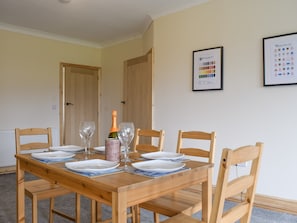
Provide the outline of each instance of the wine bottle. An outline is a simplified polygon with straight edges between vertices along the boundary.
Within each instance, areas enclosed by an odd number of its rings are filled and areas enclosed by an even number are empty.
[[[119,139],[118,138],[118,134],[117,119],[117,112],[118,111],[114,110],[112,112],[112,123],[108,137],[109,138]]]
[[[113,110],[112,113],[112,123],[108,137],[105,141],[105,159],[111,161],[120,162],[120,141],[118,137],[118,130],[119,130],[117,126],[117,111]]]

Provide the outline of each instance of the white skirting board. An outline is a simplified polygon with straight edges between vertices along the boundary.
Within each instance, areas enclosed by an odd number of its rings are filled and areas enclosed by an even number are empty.
[[[12,166],[15,165],[15,150],[16,152],[15,143],[15,131],[13,130],[0,130],[0,167]],[[58,132],[56,128],[52,128],[53,145],[59,145],[59,136]],[[39,140],[41,138],[37,136],[35,140]]]

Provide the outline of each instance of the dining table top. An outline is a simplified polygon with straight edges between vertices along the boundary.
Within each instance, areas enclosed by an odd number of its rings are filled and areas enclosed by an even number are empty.
[[[24,176],[24,172],[28,172],[41,178],[60,185],[70,190],[100,202],[108,204],[112,206],[112,216],[113,222],[126,222],[127,213],[126,212],[127,208],[178,190],[197,184],[202,183],[202,200],[203,204],[202,217],[205,222],[209,220],[211,204],[212,178],[212,172],[213,164],[190,160],[184,160],[185,166],[183,170],[168,174],[156,177],[152,177],[136,173],[136,172],[123,170],[123,163],[118,167],[118,171],[98,175],[88,176],[70,170],[65,167],[65,161],[45,163],[34,158],[29,154],[16,154],[16,157],[19,169],[18,177],[18,216],[19,222],[25,222],[24,213],[24,206],[23,202],[24,194],[23,188]],[[138,153],[130,153],[130,158],[133,163],[137,162],[144,161],[143,157]],[[77,153],[69,162],[85,160],[85,154],[81,153]],[[105,159],[105,155],[101,153],[94,153],[88,156],[88,159]]]

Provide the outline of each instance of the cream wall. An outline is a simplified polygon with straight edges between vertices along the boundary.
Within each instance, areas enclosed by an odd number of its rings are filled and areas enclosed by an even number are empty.
[[[0,30],[0,94],[1,102],[0,129],[13,129],[17,127],[41,126],[59,128],[59,68],[60,62],[75,63],[94,66],[101,66],[101,49],[80,46],[42,38],[35,37],[2,30]]]
[[[154,127],[166,129],[165,150],[175,151],[177,133],[179,129],[190,130],[217,131],[217,139],[216,163],[219,163],[222,147],[235,147],[260,141],[265,142],[265,148],[257,193],[284,198],[297,200],[297,180],[295,176],[297,151],[297,99],[297,85],[289,86],[263,87],[262,75],[262,38],[264,37],[293,32],[297,32],[297,1],[293,0],[274,1],[268,0],[213,0],[208,3],[177,13],[157,19],[154,24],[155,73],[154,88]],[[217,46],[224,46],[224,90],[220,91],[192,92],[191,88],[192,78],[192,51]],[[244,172],[245,168],[241,167],[238,172]],[[217,168],[216,165],[214,181],[216,180]]]
[[[120,122],[122,118],[122,104],[121,104],[123,92],[123,84],[124,61],[133,58],[143,55],[143,43],[142,38],[135,38],[137,39],[131,40],[108,47],[104,48],[102,51],[102,76],[101,109],[101,116],[100,125],[101,131],[100,140],[100,144],[104,146],[104,139],[108,136],[109,130],[111,126],[111,113],[114,109],[118,111],[118,122]]]
[[[102,67],[100,94],[101,104],[100,108],[101,114],[100,119],[100,144],[104,144],[104,140],[108,133],[111,123],[111,110],[115,109],[119,111],[119,120],[121,120],[122,112],[122,104],[121,104],[123,88],[122,89],[123,73],[123,61],[132,58],[143,55],[143,42],[141,38],[134,39],[102,49],[72,44],[4,30],[0,30],[0,102],[1,106],[0,113],[0,166],[13,165],[14,161],[14,140],[13,132],[14,128],[18,127],[22,128],[34,126],[43,127],[52,127],[54,131],[54,143],[59,144],[59,68],[60,62],[79,64]]]
[[[154,23],[151,23],[147,30],[146,31],[143,35],[142,39],[143,43],[143,52],[146,53],[150,51],[153,47],[154,41]]]

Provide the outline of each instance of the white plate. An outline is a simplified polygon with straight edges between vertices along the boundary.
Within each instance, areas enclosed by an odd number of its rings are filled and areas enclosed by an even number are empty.
[[[70,158],[74,156],[75,156],[75,154],[67,152],[61,151],[56,151],[52,152],[46,152],[32,153],[31,156],[37,159],[42,160],[49,160],[47,161],[54,160],[61,160]]]
[[[94,147],[94,151],[95,150],[99,152],[105,152],[105,146],[97,146],[99,147]],[[121,151],[123,152],[124,151],[124,147],[122,145],[121,147]]]
[[[92,159],[90,160],[86,160],[73,162],[69,162],[65,163],[66,168],[67,168],[74,171],[84,173],[93,173],[105,171],[110,170],[117,168],[120,164],[118,163],[105,160],[97,159]]]
[[[155,160],[153,159],[166,160],[174,160],[182,158],[184,155],[185,154],[171,152],[167,152],[159,151],[161,152],[157,152],[145,153],[141,155],[142,157],[147,159],[151,159]]]
[[[58,151],[73,152],[78,152],[84,150],[84,148],[80,146],[72,145],[66,145],[64,146],[60,146],[50,147],[50,150]]]
[[[152,172],[170,172],[178,170],[184,167],[185,165],[184,163],[176,162],[165,160],[148,160],[150,161],[145,161],[133,163],[132,164],[133,167],[140,170]]]

